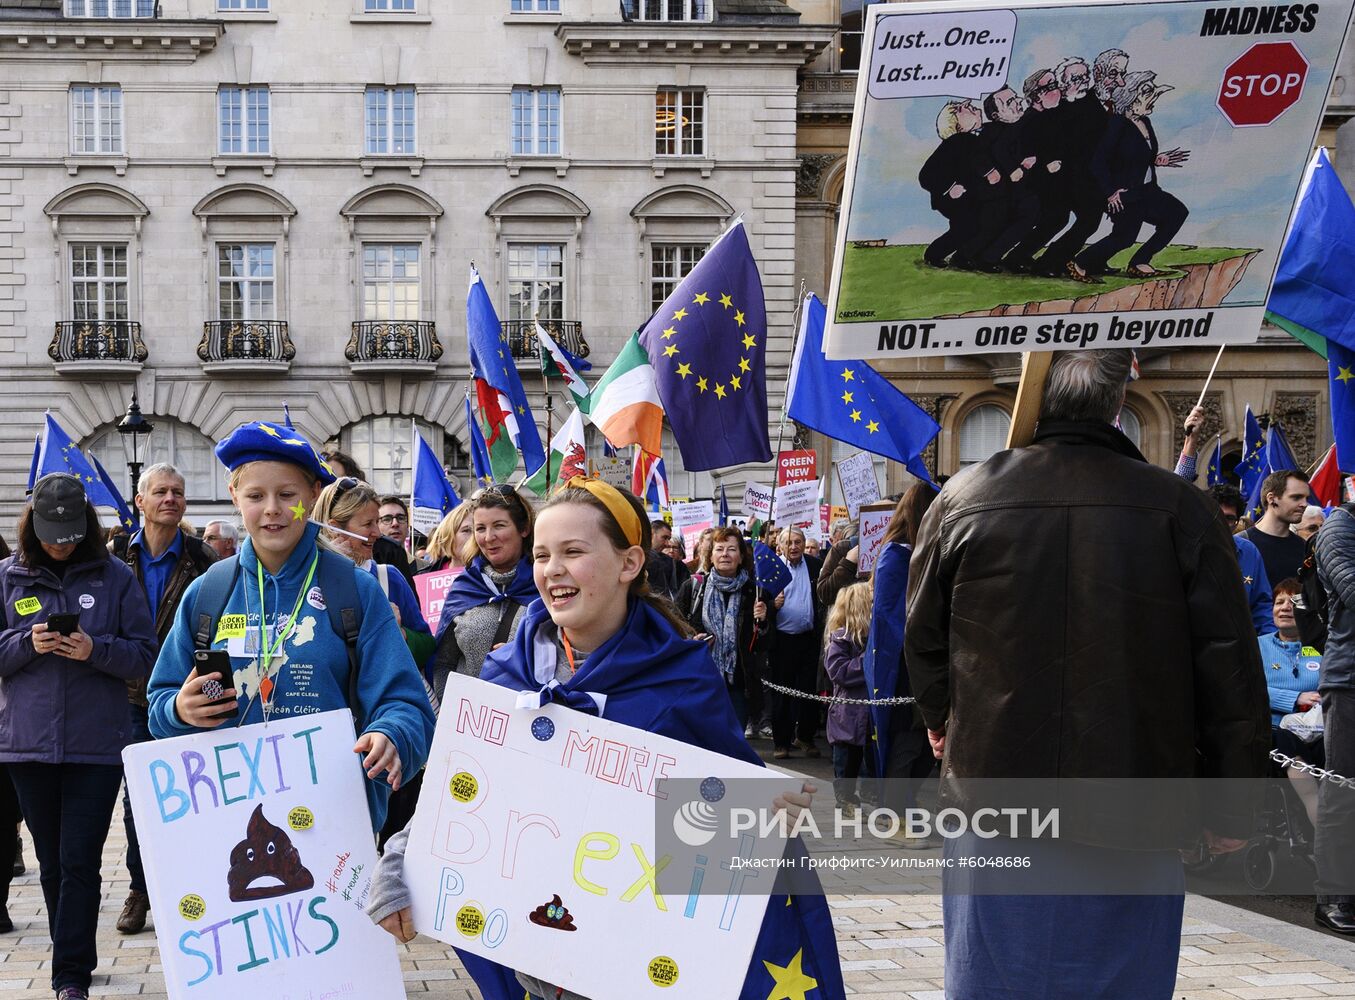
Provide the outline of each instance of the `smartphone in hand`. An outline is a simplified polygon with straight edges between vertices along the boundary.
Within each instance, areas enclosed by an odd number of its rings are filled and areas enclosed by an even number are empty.
[[[219,682],[223,690],[231,688],[233,684],[233,669],[230,656],[225,650],[194,650],[194,665],[200,678],[214,673],[219,675]],[[213,710],[220,706],[220,712],[213,712],[217,718],[224,719],[234,717],[238,712],[238,700],[234,697],[225,697],[212,703]]]
[[[68,636],[78,632],[80,615],[76,613],[59,613],[49,616],[46,622],[49,631]]]

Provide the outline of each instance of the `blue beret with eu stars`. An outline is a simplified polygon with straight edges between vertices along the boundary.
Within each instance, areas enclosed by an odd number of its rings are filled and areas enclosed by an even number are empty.
[[[215,449],[216,456],[229,471],[250,462],[261,461],[286,462],[299,466],[315,475],[322,484],[328,485],[335,480],[334,474],[308,441],[304,439],[294,427],[262,421],[254,421],[243,424],[218,444]]]

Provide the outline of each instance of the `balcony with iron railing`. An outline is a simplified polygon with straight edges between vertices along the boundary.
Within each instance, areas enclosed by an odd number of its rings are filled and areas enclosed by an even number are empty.
[[[539,358],[538,341],[535,332],[536,320],[502,320],[501,329],[511,348],[511,355],[515,362],[537,362]],[[541,324],[556,343],[571,354],[584,359],[588,356],[590,348],[582,333],[582,326],[579,321],[559,320],[540,320]]]
[[[148,356],[148,351],[142,339],[140,322],[128,320],[75,320],[57,322],[48,352],[58,373],[133,377],[140,372]]]
[[[288,332],[288,322],[281,320],[211,320],[203,323],[203,335],[196,351],[206,373],[286,374],[296,353]]]
[[[433,374],[443,351],[433,321],[415,320],[364,320],[352,322],[352,336],[345,348],[345,355],[354,374],[372,373]]]

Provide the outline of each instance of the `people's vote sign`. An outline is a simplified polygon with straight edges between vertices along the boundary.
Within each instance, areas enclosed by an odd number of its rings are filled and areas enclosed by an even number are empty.
[[[414,922],[420,932],[593,999],[738,997],[765,912],[772,879],[765,871],[756,883],[711,844],[717,821],[739,809],[765,807],[777,793],[798,790],[797,779],[552,703],[540,709],[518,707],[519,693],[454,673],[448,682],[403,868],[413,898]],[[732,839],[755,856],[769,843],[753,829]]]
[[[165,981],[170,998],[341,998],[345,1000],[387,1000],[406,996],[394,939],[372,923],[364,911],[377,858],[350,712],[342,710],[131,745],[123,751],[125,775],[138,832]]]
[[[1257,3],[1252,0],[946,0],[868,5],[823,347],[828,358],[922,357],[1016,351],[1197,346],[1256,341],[1289,219],[1320,124],[1351,15],[1352,0],[1311,3]]]

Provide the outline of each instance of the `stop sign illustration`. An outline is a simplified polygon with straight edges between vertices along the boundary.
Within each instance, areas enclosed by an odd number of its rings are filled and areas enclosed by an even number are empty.
[[[1225,69],[1217,101],[1217,106],[1234,127],[1266,126],[1272,123],[1301,98],[1309,63],[1291,41],[1257,43]]]

